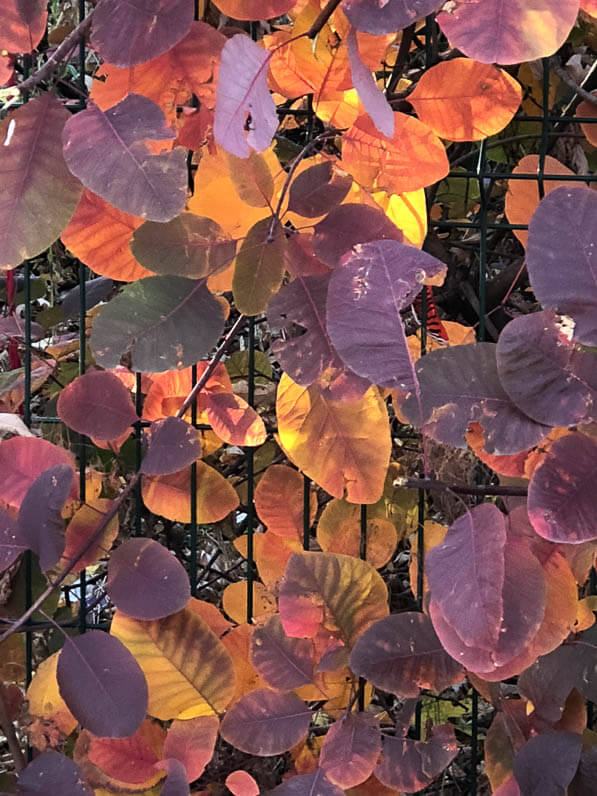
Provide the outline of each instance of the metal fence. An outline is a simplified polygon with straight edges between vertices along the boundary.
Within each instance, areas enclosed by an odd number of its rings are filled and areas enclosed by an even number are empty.
[[[573,114],[580,100],[573,90],[564,90],[560,102],[553,105],[550,100],[550,61],[545,58],[541,63],[542,97],[535,114],[519,112],[506,132],[477,144],[452,145],[447,153],[460,165],[448,177],[459,182],[465,197],[476,195],[475,207],[464,220],[430,219],[428,228],[448,245],[464,246],[468,256],[468,267],[476,272],[477,291],[472,299],[468,296],[469,309],[476,311],[477,340],[492,339],[491,310],[487,302],[487,285],[502,269],[500,243],[512,239],[512,231],[527,229],[527,225],[508,223],[503,216],[503,198],[495,193],[498,186],[503,192],[504,181],[515,179],[534,181],[542,198],[546,182],[552,180],[589,183],[597,182],[597,175],[552,175],[545,171],[546,159],[557,138],[572,136],[579,122],[596,124],[597,118],[579,118]],[[218,551],[207,549],[205,529],[198,524],[196,498],[197,469],[193,465],[191,477],[191,520],[185,531],[186,562],[193,596],[200,596],[207,586],[225,582],[226,573],[215,567]],[[442,793],[488,793],[482,769],[482,740],[484,729],[480,695],[471,687],[464,702],[469,709],[469,740],[456,762],[464,775],[455,785],[440,783]],[[40,258],[22,265],[24,284],[24,335],[23,358],[25,386],[24,422],[50,437],[60,423],[57,417],[36,414],[32,394],[32,323],[35,313],[35,298],[32,292],[33,279],[47,267]],[[247,561],[235,566],[234,577],[247,577],[247,621],[253,618],[253,583],[256,577],[253,557],[256,522],[253,499],[257,475],[254,448],[245,450],[246,503],[239,512],[240,532],[247,532]],[[94,586],[104,575],[88,578],[84,571],[76,583],[64,589],[65,602],[79,601],[78,616],[70,622],[74,631],[82,633],[91,628],[107,628],[108,622],[102,621],[101,604],[94,600]],[[512,174],[512,163],[502,164],[491,158],[496,145],[537,140],[539,167],[536,173]],[[259,347],[258,320],[249,318],[241,338],[243,347],[248,351],[248,403],[254,407],[256,380],[255,354]],[[79,299],[79,346],[78,371],[82,375],[87,369],[85,319],[87,308],[86,283],[91,274],[83,263],[78,263]],[[439,33],[433,17],[428,17],[424,29],[416,36],[420,61],[427,68],[438,62]],[[34,664],[33,642],[35,635],[49,626],[42,621],[29,620],[22,628],[26,639],[26,679],[30,683]],[[85,438],[75,435],[73,446],[79,462],[81,501],[85,500],[86,487],[85,474],[91,443]],[[132,533],[143,536],[146,513],[138,486],[132,498]],[[303,546],[307,551],[313,543],[309,510],[311,482],[304,477],[304,501]],[[419,489],[417,542],[419,551],[424,549],[424,523],[428,508],[428,494]],[[34,597],[34,578],[31,555],[25,556],[25,609],[32,604]],[[78,52],[78,87],[84,93],[87,52],[83,42]],[[142,457],[142,423],[136,423],[134,439],[134,459],[138,470]],[[360,555],[366,557],[367,505],[362,505],[360,513],[361,538]],[[411,605],[420,607],[423,588],[423,555],[418,555],[418,600],[411,599]],[[314,135],[315,119],[310,101],[305,111],[305,137]],[[583,85],[586,90],[597,88],[597,71],[591,70]],[[140,417],[142,412],[141,374],[137,374],[136,407]],[[411,443],[418,438],[405,426],[394,431]],[[491,476],[490,471],[479,468],[476,473],[478,484]],[[421,733],[421,709],[416,712],[415,733]],[[78,0],[79,20],[83,19],[86,11],[84,0]],[[530,132],[518,132],[519,127],[529,123],[539,126]],[[426,351],[426,335],[424,322],[421,337],[421,354]],[[30,55],[23,62],[25,78],[32,67]],[[437,191],[436,187],[427,191],[429,209]],[[197,426],[197,404],[192,407],[192,423]],[[514,248],[515,256],[522,263],[522,250]],[[594,573],[590,585],[593,594],[596,590]],[[364,692],[361,684],[360,703],[364,705]],[[439,792],[435,785],[423,792]],[[589,705],[589,727],[592,721],[592,712]]]

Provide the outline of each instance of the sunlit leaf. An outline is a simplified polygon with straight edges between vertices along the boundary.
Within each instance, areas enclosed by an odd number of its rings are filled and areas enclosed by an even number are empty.
[[[54,653],[39,664],[26,693],[26,698],[28,702],[28,711],[32,716],[48,720],[52,720],[65,736],[70,735],[77,725],[77,721],[68,708],[59,691],[56,673],[59,653]]]
[[[163,751],[165,758],[177,759],[184,765],[188,782],[192,782],[200,777],[213,755],[219,727],[219,719],[215,716],[203,716],[186,720],[175,719],[168,730]]]
[[[247,608],[248,586],[247,581],[238,581],[227,585],[222,594],[222,609],[234,622],[241,623],[247,620]],[[252,581],[252,595],[253,603],[252,618],[256,619],[276,612],[276,604],[275,597],[258,581]]]
[[[254,692],[256,689],[265,688],[266,684],[250,661],[249,655],[250,651],[250,640],[254,630],[254,625],[244,622],[232,629],[222,637],[222,642],[228,651],[233,662],[236,684],[236,688],[231,702],[234,703],[247,694]]]
[[[291,539],[302,539],[303,535],[304,507],[304,478],[296,470],[284,465],[272,465],[265,472],[257,484],[254,495],[255,507],[260,519],[267,527],[271,533]],[[317,503],[315,494],[309,491],[309,526],[313,522],[317,508]]]
[[[266,441],[267,432],[263,421],[256,411],[240,397],[232,393],[220,393],[210,396],[206,409],[206,416],[215,433],[225,442],[231,445],[256,446],[262,445]]]
[[[223,645],[208,626],[188,607],[179,612],[160,620],[147,622],[133,619],[117,612],[112,620],[111,633],[124,644],[133,655],[147,680],[149,699],[147,710],[150,714],[162,720],[173,718],[187,719],[218,714],[226,708],[234,692],[234,675],[231,658]]]
[[[302,539],[280,536],[269,530],[262,534],[254,534],[253,539],[253,558],[257,567],[259,577],[270,592],[275,592],[278,582],[284,575],[290,554],[302,550]],[[234,545],[241,555],[247,558],[247,535],[235,538]]]
[[[284,263],[285,235],[280,225],[275,222],[271,241],[269,234],[273,219],[265,218],[254,225],[249,231],[238,252],[232,286],[235,303],[239,311],[248,315],[256,315],[264,311],[270,298],[280,289],[284,273]]]
[[[45,0],[29,0],[25,3],[21,0],[6,0],[2,12],[2,28],[0,32],[0,49],[12,53],[28,53],[37,47],[45,32],[48,14]]]
[[[406,738],[384,736],[383,743],[382,760],[375,770],[376,777],[385,785],[409,793],[413,793],[427,787],[451,762],[458,753],[458,747],[452,723],[434,727],[427,741],[416,741]]]
[[[356,557],[360,557],[362,541],[361,535],[361,508],[357,505],[342,500],[334,499],[326,505],[317,525],[317,541],[324,552],[340,553]],[[395,550],[398,540],[396,529],[389,519],[372,516],[368,512],[365,537],[365,560],[378,570],[390,560]]]
[[[57,405],[58,414],[64,423],[79,433],[103,440],[115,439],[122,435],[138,418],[129,393],[119,378],[110,372],[91,371],[77,377],[60,392]]]
[[[270,688],[290,691],[313,681],[313,648],[311,640],[287,637],[278,614],[275,614],[264,621],[258,623],[251,637],[250,660]]]
[[[407,242],[418,248],[422,247],[427,234],[427,212],[424,188],[417,191],[394,194],[383,192],[376,192],[372,194],[377,205],[383,209],[385,214],[402,233],[404,242]]]
[[[442,5],[441,0],[390,0],[382,6],[372,0],[347,0],[343,7],[346,14],[351,23],[358,29],[373,34],[392,33],[402,29],[431,13]]]
[[[105,515],[112,506],[112,502],[106,499],[88,497],[87,502],[77,509],[67,525],[65,532],[65,544],[60,563],[61,568],[72,567],[75,574],[84,568],[92,565],[109,551],[118,534],[119,527],[118,513],[112,518],[97,539],[97,533],[99,526],[105,522]],[[96,541],[90,544],[93,537]]]
[[[345,789],[362,783],[371,775],[377,764],[381,749],[381,734],[377,718],[372,713],[360,712],[358,713],[348,713],[330,727],[326,735],[321,751],[319,765],[329,780]]]

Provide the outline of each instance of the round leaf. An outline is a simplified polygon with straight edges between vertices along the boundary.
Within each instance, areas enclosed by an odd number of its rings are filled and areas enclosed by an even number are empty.
[[[79,433],[101,440],[113,440],[125,433],[138,418],[128,390],[116,375],[103,371],[91,371],[76,378],[60,392],[57,404],[58,414],[65,424]]]

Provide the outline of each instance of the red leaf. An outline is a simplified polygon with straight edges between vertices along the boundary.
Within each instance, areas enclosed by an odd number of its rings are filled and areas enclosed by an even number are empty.
[[[213,755],[219,727],[219,719],[215,716],[203,716],[187,720],[174,720],[169,728],[164,746],[164,757],[180,761],[185,768],[187,781],[191,782],[200,777]]]
[[[104,371],[91,371],[76,378],[60,392],[57,404],[58,414],[65,424],[79,433],[101,440],[113,440],[125,433],[138,418],[129,392],[118,377],[112,373]]]
[[[360,712],[347,714],[331,726],[326,735],[321,751],[319,765],[331,782],[345,789],[353,787],[367,780],[376,767],[381,750],[381,734],[378,719],[371,713]]]

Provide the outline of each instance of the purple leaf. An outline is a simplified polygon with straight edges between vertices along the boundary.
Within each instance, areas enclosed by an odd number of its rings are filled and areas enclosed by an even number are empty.
[[[593,796],[595,783],[597,780],[597,747],[590,746],[582,751],[579,766],[576,774],[568,790],[569,796]]]
[[[243,34],[238,34],[228,40],[222,50],[219,72],[214,124],[214,135],[216,140],[225,150],[238,157],[245,158],[250,155],[250,148],[258,152],[264,151],[270,145],[278,125],[278,121],[275,104],[267,85],[267,74],[272,53],[264,49]],[[247,118],[250,114],[249,131],[246,134]]]
[[[353,181],[350,175],[336,171],[331,161],[325,161],[309,168],[294,178],[290,186],[288,205],[289,210],[307,218],[313,218],[327,214],[334,207],[340,204],[350,190]]]
[[[190,598],[190,586],[187,574],[183,566],[164,546],[153,540],[142,538],[136,538],[127,540],[112,553],[108,565],[106,590],[110,598],[117,608],[127,615],[137,619],[146,620],[160,619],[183,609]]]
[[[221,723],[220,732],[222,738],[236,748],[249,754],[264,756],[282,754],[306,738],[312,715],[310,709],[299,697],[292,693],[283,694],[267,689],[257,689],[242,697],[229,708]]]
[[[462,667],[445,652],[427,615],[419,612],[406,612],[388,616],[371,625],[357,640],[350,657],[350,667],[354,673],[367,679],[377,688],[407,698],[417,697],[422,689],[430,689],[438,692],[461,680],[464,675]]]
[[[188,33],[192,25],[194,8],[193,0],[137,0],[133,3],[116,0],[101,0],[94,13],[91,42],[105,61],[120,67],[134,66],[150,60],[168,51]]]
[[[279,615],[275,614],[256,626],[251,636],[249,657],[250,661],[269,687],[286,691],[290,691],[313,681],[313,645],[310,639],[289,638],[285,633]]]
[[[341,265],[332,272],[327,297],[327,325],[331,341],[346,365],[359,375],[378,385],[393,389],[409,390],[415,388],[416,380],[414,368],[407,345],[404,328],[400,312],[411,303],[420,291],[423,279],[441,272],[446,267],[439,260],[424,252],[393,240],[382,240],[357,245],[343,259]]]
[[[21,340],[25,340],[25,326],[23,320],[14,314],[11,314],[4,317],[0,318],[0,337],[9,338],[13,337]],[[39,341],[47,335],[44,329],[39,323],[31,322],[31,341]]]
[[[542,200],[530,220],[526,259],[531,284],[537,298],[545,308],[556,310],[559,314],[570,316],[574,322],[573,339],[588,346],[597,346],[597,227],[594,222],[597,212],[597,195],[591,188],[579,187],[558,187]]]
[[[57,404],[58,415],[66,425],[78,432],[99,440],[114,440],[123,435],[138,418],[129,392],[119,378],[112,373],[103,371],[91,371],[76,378],[60,392]]]
[[[406,27],[436,10],[443,5],[442,0],[389,0],[385,3],[381,3],[376,0],[344,0],[343,9],[351,24],[358,30],[376,35],[396,32]]]
[[[69,113],[51,93],[33,99],[10,114],[0,123],[0,232],[0,265],[18,266],[24,259],[35,256],[49,247],[58,237],[73,215],[82,192],[82,186],[69,171],[63,157],[61,139],[65,122],[71,118]]]
[[[324,219],[315,226],[313,241],[313,252],[321,261],[333,268],[339,265],[343,255],[357,244],[388,239],[402,242],[403,234],[390,220],[381,209],[359,204],[347,203],[334,208]]]
[[[458,746],[452,725],[447,724],[434,727],[427,741],[417,741],[404,738],[384,736],[382,758],[375,771],[375,775],[385,786],[409,793],[413,793],[427,787],[452,761],[458,753]]]
[[[279,785],[271,792],[271,796],[342,796],[346,792],[329,781],[322,770],[318,768],[313,772],[309,774],[295,776],[285,781]]]
[[[186,200],[187,180],[185,151],[179,147],[166,153],[153,154],[146,144],[147,140],[155,141],[172,139],[175,135],[166,124],[164,113],[153,101],[141,95],[129,94],[120,102],[104,112],[94,103],[90,103],[87,109],[72,116],[63,127],[63,151],[69,169],[86,187],[126,213],[155,221],[167,222],[182,212]]]
[[[558,796],[565,796],[567,787],[574,777],[579,763],[582,747],[582,736],[572,732],[551,731],[532,737],[519,752],[513,764],[515,778],[523,796]]]
[[[348,713],[334,723],[327,732],[320,754],[319,765],[330,781],[345,789],[355,787],[369,778],[377,764],[381,750],[381,733],[378,719],[371,713],[359,712],[357,713]]]
[[[575,433],[563,437],[555,441],[544,455],[543,461],[534,471],[529,485],[528,500],[529,520],[538,534],[549,541],[567,544],[577,544],[597,538],[597,525],[594,518],[597,507],[597,491],[594,487],[594,475],[597,468],[597,442],[582,433]]]
[[[65,547],[64,522],[61,512],[72,487],[74,472],[70,465],[59,464],[42,472],[30,486],[20,507],[18,519],[18,539],[38,556],[42,571],[47,571],[59,561]]]
[[[351,73],[353,85],[365,109],[378,130],[389,139],[393,138],[395,130],[395,124],[394,113],[386,98],[377,85],[370,70],[362,61],[359,54],[358,43],[355,29],[351,27],[347,39],[347,49],[349,57]]]
[[[151,425],[151,435],[147,453],[143,460],[140,470],[144,475],[166,475],[181,471],[201,457],[201,445],[199,433],[196,429],[184,420],[174,417],[168,417],[162,420],[154,421]]]
[[[49,749],[40,754],[19,774],[17,794],[37,794],[43,796],[93,796],[94,790],[85,782],[83,774],[78,765],[69,758],[53,750]]]
[[[550,432],[550,427],[537,423],[518,409],[509,398],[500,381],[496,361],[496,345],[489,343],[477,343],[433,351],[417,362],[415,367],[420,385],[422,418],[416,393],[411,393],[401,407],[408,421],[420,428],[422,419],[425,432],[438,442],[460,448],[466,447],[465,435],[471,422],[478,422],[482,427],[485,440],[485,450],[492,455],[514,454],[533,447]]]
[[[186,770],[184,765],[181,761],[174,758],[169,758],[161,762],[155,766],[161,768],[166,767],[168,774],[160,792],[160,796],[185,796],[190,793]]]
[[[582,350],[571,343],[565,333],[566,321],[550,310],[517,317],[511,321],[501,333],[496,349],[498,370],[501,382],[513,402],[524,412],[538,422],[553,426],[568,426],[589,422],[597,411],[597,356]]]
[[[16,520],[5,510],[0,508],[0,574],[7,569],[15,562],[21,553],[28,549],[28,546],[22,538]]]
[[[121,738],[128,737],[137,731],[146,715],[148,700],[148,690],[144,674],[128,649],[115,637],[100,631],[89,631],[83,635],[72,638],[67,635],[57,663],[57,677],[59,690],[69,709],[84,728],[96,735],[104,737]]]

